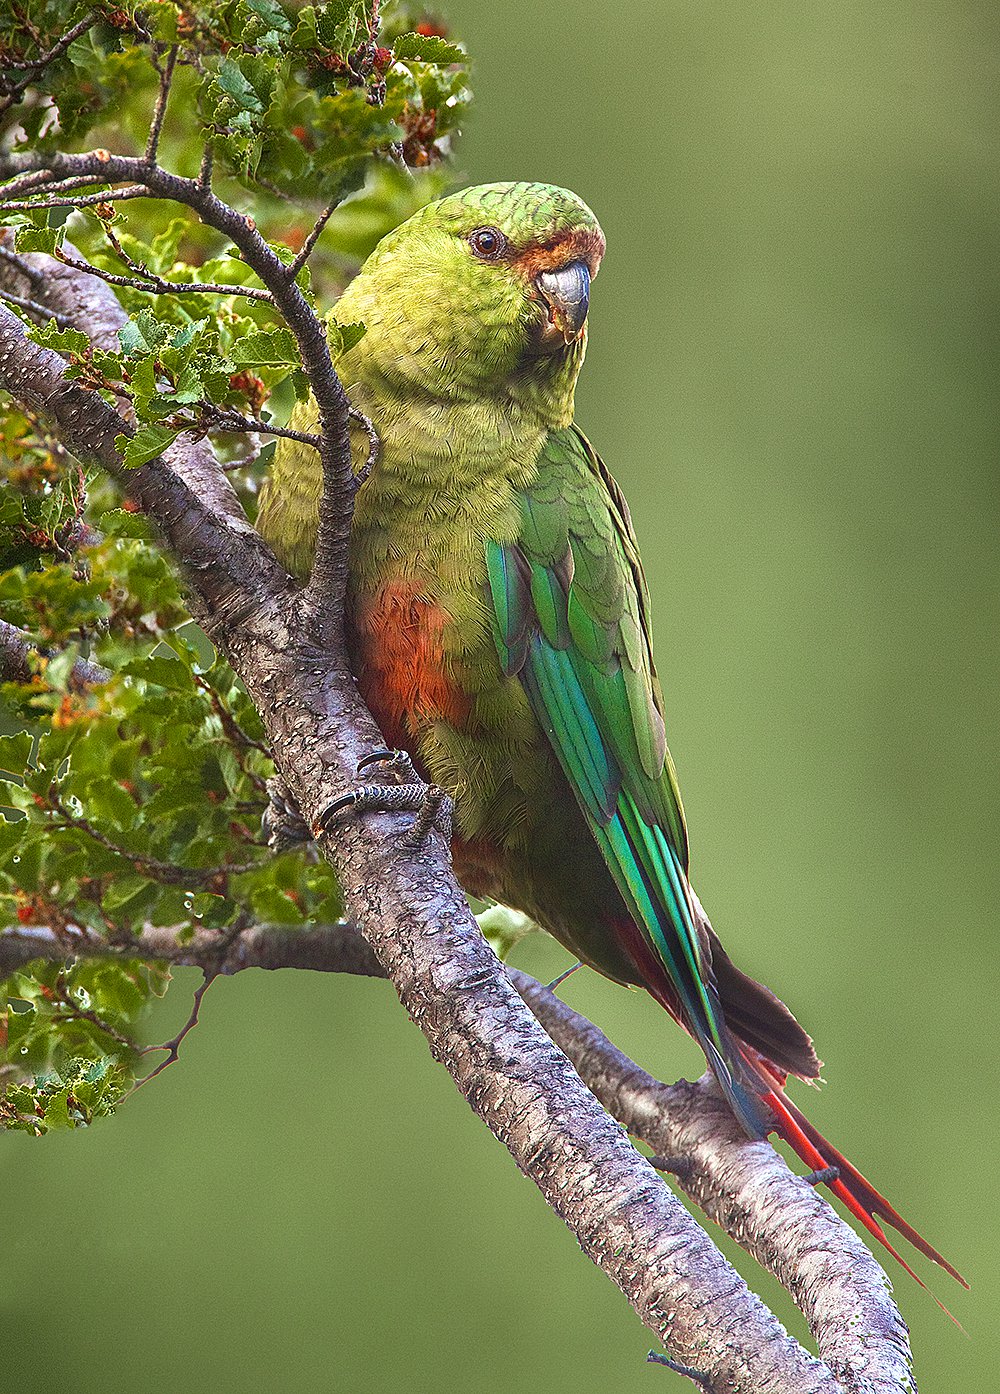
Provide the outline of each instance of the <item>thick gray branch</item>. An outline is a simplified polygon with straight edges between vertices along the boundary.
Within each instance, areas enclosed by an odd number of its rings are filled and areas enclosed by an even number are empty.
[[[684,1161],[677,1183],[702,1210],[780,1280],[803,1311],[821,1355],[847,1390],[867,1394],[893,1394],[906,1388],[912,1372],[907,1331],[890,1296],[886,1278],[866,1247],[807,1182],[793,1174],[770,1145],[750,1143],[735,1123],[710,1074],[693,1083],[662,1084],[611,1043],[601,1031],[529,975],[507,967],[510,982],[607,1111],[656,1153]],[[146,929],[127,952],[230,974],[248,967],[306,969],[385,977],[384,969],[354,927],[339,923],[300,929],[258,925],[220,946],[220,935],[204,930],[182,945],[170,929]],[[74,944],[46,927],[22,927],[0,933],[0,978],[36,958],[61,959]],[[122,951],[100,940],[78,946],[77,952],[101,957]]]
[[[45,654],[45,650],[33,642],[32,637],[0,618],[0,682],[28,683],[33,675],[30,658],[33,653]],[[79,658],[73,665],[69,679],[71,687],[79,689],[106,682],[110,675],[107,669]]]

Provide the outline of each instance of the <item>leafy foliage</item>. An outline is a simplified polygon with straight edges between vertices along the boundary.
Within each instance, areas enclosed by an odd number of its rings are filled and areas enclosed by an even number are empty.
[[[143,1014],[168,985],[170,972],[129,956],[136,935],[150,925],[226,939],[255,921],[293,925],[339,917],[342,899],[330,868],[306,852],[271,855],[259,833],[271,764],[259,720],[244,691],[191,618],[176,576],[145,523],[102,477],[89,477],[29,413],[6,401],[0,436],[0,616],[31,636],[30,677],[0,685],[0,925],[53,933],[66,945],[64,962],[29,964],[0,985],[0,1124],[37,1133],[84,1124],[113,1111],[137,1080]],[[157,161],[189,179],[198,174],[257,227],[287,266],[305,249],[321,209],[337,204],[314,251],[293,274],[310,307],[332,302],[357,263],[387,230],[443,188],[443,163],[468,101],[464,52],[417,9],[350,0],[303,6],[288,0],[156,0],[152,3],[31,0],[1,7],[0,139],[15,150],[101,150],[140,155],[159,122]],[[65,196],[12,198],[0,235],[7,250],[88,263],[111,281],[128,317],[114,343],[93,344],[84,329],[28,314],[32,337],[67,360],[69,377],[132,413],[136,429],[118,440],[128,466],[140,467],[183,432],[210,435],[250,514],[271,446],[260,447],[255,433],[282,422],[308,387],[292,333],[233,246],[186,207],[164,200],[121,201],[112,183]],[[365,327],[328,324],[333,356],[355,343]],[[82,658],[107,670],[82,682],[74,665]]]
[[[146,525],[132,513],[91,500],[88,510],[103,535],[64,561],[40,548],[32,566],[19,564],[0,573],[0,607],[5,615],[59,652],[36,660],[33,681],[0,687],[11,732],[0,739],[0,923],[47,926],[65,939],[69,967],[37,964],[4,985],[7,1037],[6,1077],[51,1092],[55,1075],[64,1080],[105,1059],[109,1067],[91,1080],[96,1112],[134,1063],[135,1027],[151,997],[162,992],[167,976],[127,960],[128,943],[143,926],[177,926],[181,939],[202,928],[225,935],[258,920],[291,925],[338,918],[343,906],[329,866],[302,854],[271,855],[261,842],[260,823],[271,766],[255,711],[231,672],[188,618],[177,582],[165,558],[140,535]],[[22,514],[64,516],[55,499],[75,496],[71,477],[56,480],[47,499],[8,487],[4,503],[20,498]],[[71,667],[82,649],[110,669],[107,682],[78,689]],[[87,938],[122,946],[122,960],[86,959]],[[93,492],[114,504],[106,487]]]

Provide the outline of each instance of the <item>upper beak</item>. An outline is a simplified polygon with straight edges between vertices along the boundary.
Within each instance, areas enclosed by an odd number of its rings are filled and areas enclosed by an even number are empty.
[[[591,276],[587,264],[582,261],[573,261],[558,269],[541,272],[536,279],[536,284],[549,309],[549,322],[561,335],[567,345],[578,338],[583,328],[588,313]]]

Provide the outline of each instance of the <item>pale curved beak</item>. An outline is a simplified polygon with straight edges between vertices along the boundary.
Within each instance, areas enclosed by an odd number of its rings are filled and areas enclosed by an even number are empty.
[[[582,261],[573,261],[558,269],[540,272],[536,279],[536,285],[549,310],[549,321],[562,336],[567,345],[579,337],[585,323],[588,311],[591,276],[587,264]]]

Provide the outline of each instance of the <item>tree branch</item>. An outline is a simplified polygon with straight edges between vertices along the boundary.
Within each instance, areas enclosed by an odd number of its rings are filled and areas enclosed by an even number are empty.
[[[24,684],[31,682],[34,675],[30,660],[33,653],[45,657],[50,657],[49,651],[36,643],[29,634],[0,619],[0,682],[10,682]],[[106,682],[112,676],[107,669],[81,658],[74,663],[70,673],[70,686],[77,691]]]
[[[268,292],[256,287],[200,282],[169,282],[128,257],[109,228],[105,228],[106,233],[116,252],[134,273],[131,277],[106,271],[82,260],[70,257],[60,251],[56,253],[56,259],[76,270],[97,277],[109,284],[130,288],[149,294],[183,294],[198,293],[228,296],[239,296],[271,304],[273,299]]]
[[[770,1145],[750,1142],[736,1125],[709,1072],[695,1083],[662,1084],[625,1055],[594,1025],[525,972],[506,967],[510,982],[601,1104],[634,1137],[671,1158],[678,1185],[711,1218],[779,1280],[803,1312],[822,1357],[847,1390],[876,1394],[897,1394],[911,1377],[908,1333],[890,1296],[886,1277],[866,1247],[804,1178],[795,1176]],[[173,929],[149,928],[124,947],[82,937],[79,945],[46,927],[17,927],[0,934],[0,979],[36,958],[62,960],[70,950],[82,956],[137,956],[229,975],[248,968],[313,970],[385,978],[385,971],[363,938],[346,922],[297,928],[257,925],[229,939],[205,930],[182,944]]]
[[[474,922],[448,868],[445,844],[433,833],[417,856],[404,850],[406,819],[400,815],[368,815],[322,837],[322,850],[338,867],[349,915],[360,924],[411,1015],[468,1100],[577,1236],[583,1248],[620,1287],[650,1328],[682,1362],[711,1370],[718,1391],[833,1391],[835,1383],[794,1343],[727,1264],[579,1081],[574,1071],[520,1002]],[[133,472],[126,482],[165,531],[212,618],[212,629],[262,716],[277,762],[310,826],[352,780],[359,761],[382,742],[345,665],[338,667],[303,632],[297,601],[279,568],[213,512],[160,460]],[[124,476],[113,443],[121,420],[100,398],[65,382],[59,357],[26,341],[21,324],[0,309],[0,380],[11,392],[52,415],[68,447]]]

